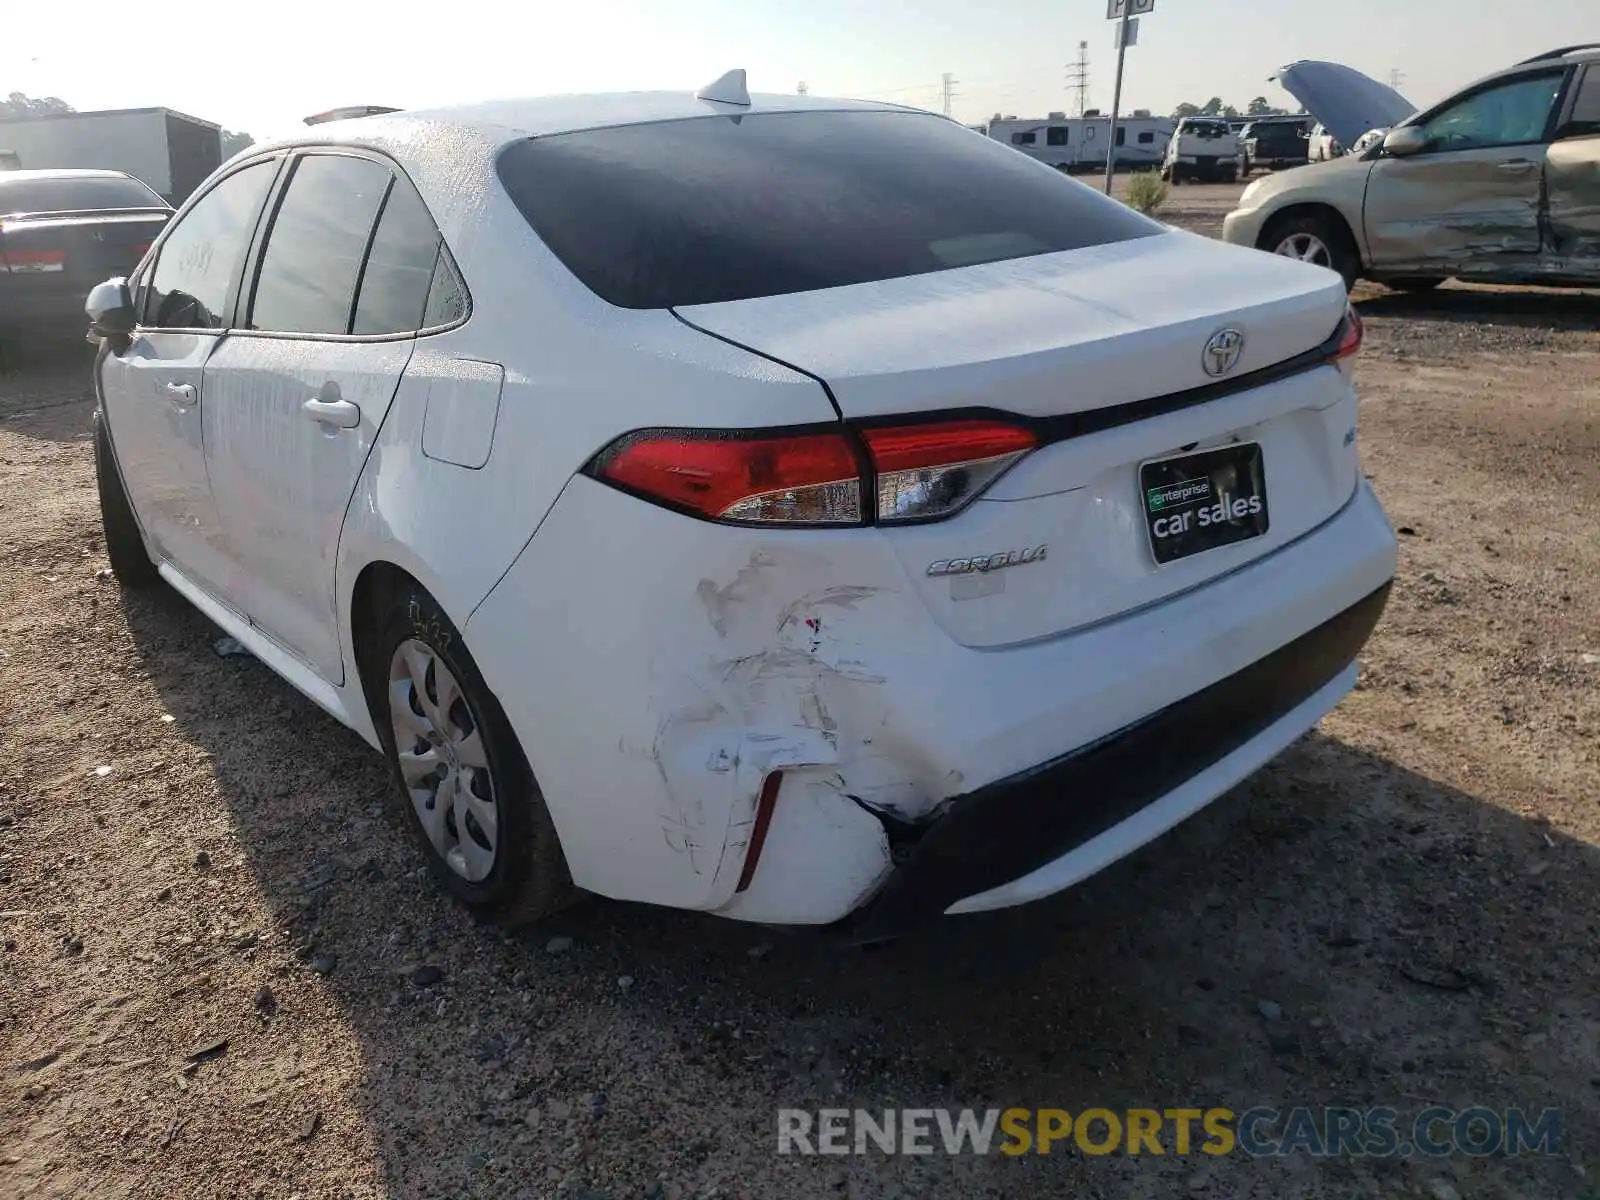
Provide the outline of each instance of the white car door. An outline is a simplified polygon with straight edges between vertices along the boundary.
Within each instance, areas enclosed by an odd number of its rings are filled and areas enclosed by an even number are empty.
[[[228,564],[203,455],[204,368],[229,319],[253,230],[278,168],[277,158],[249,164],[221,179],[183,213],[163,235],[153,267],[147,268],[134,300],[142,318],[125,352],[106,354],[100,369],[102,398],[125,488],[156,555],[208,591],[222,591]]]
[[[205,448],[212,486],[230,553],[239,567],[234,602],[256,626],[331,682],[343,682],[334,588],[336,551],[346,507],[424,324],[449,323],[428,316],[430,289],[442,253],[438,232],[416,191],[383,160],[354,153],[318,150],[296,158],[265,237],[244,319],[219,344],[206,365]]]

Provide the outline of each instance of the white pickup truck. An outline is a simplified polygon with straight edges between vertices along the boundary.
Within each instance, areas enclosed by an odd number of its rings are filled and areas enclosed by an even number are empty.
[[[1231,183],[1237,181],[1239,145],[1236,134],[1225,119],[1206,117],[1185,117],[1180,120],[1168,144],[1161,170],[1162,178],[1176,185],[1190,180]]]

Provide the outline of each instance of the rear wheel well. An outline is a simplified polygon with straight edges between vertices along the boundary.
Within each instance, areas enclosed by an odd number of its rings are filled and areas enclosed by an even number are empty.
[[[375,561],[362,569],[354,585],[350,609],[352,644],[360,682],[369,713],[375,726],[387,717],[382,694],[383,680],[389,665],[377,662],[380,623],[386,601],[398,592],[409,589],[427,590],[409,572],[388,561]]]

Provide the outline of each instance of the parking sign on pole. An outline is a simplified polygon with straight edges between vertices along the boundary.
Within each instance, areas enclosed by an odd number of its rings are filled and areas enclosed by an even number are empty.
[[[1128,16],[1135,17],[1153,12],[1155,5],[1155,0],[1107,0],[1107,8],[1106,19],[1111,20],[1121,20],[1126,10]]]

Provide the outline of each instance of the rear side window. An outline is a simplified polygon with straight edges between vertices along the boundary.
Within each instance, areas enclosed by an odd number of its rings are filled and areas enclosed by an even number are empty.
[[[734,118],[712,117],[568,133],[516,142],[501,154],[497,171],[508,194],[548,247],[587,287],[612,304],[630,308],[685,306],[823,289],[1158,235],[1163,227],[1072,179],[944,118],[912,113],[868,111],[758,114]]]
[[[299,159],[280,204],[261,259],[248,325],[251,329],[282,332],[343,334],[349,331],[356,287],[368,243],[391,177],[389,170],[369,159],[316,153]]]
[[[278,168],[276,160],[253,164],[224,178],[194,204],[165,237],[151,280],[144,313],[144,325],[156,328],[221,328],[228,319],[228,302],[261,206]]]
[[[351,333],[378,334],[409,332],[423,327],[435,269],[441,253],[441,238],[420,196],[407,181],[397,178],[386,201],[374,235],[361,284]]]
[[[1580,88],[1575,97],[1571,116],[1561,130],[1562,137],[1582,137],[1600,135],[1600,65],[1591,65],[1586,69]]]
[[[1054,146],[1069,145],[1070,127],[1051,127],[1047,129],[1046,141],[1047,145]]]

